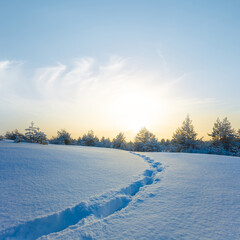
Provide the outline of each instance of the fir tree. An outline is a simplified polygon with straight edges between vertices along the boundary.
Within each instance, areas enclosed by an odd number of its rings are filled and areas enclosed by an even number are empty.
[[[236,138],[238,142],[239,141],[240,143],[240,130],[239,128],[236,134]]]
[[[212,133],[211,133],[208,135],[212,137],[212,141],[213,145],[218,146],[218,147],[221,146],[227,151],[231,150],[231,146],[235,138],[234,129],[232,129],[231,124],[227,118],[228,117],[225,117],[222,122],[218,117],[213,127]]]
[[[65,129],[61,129],[61,130],[57,132],[57,138],[53,138],[51,141],[52,143],[59,144],[63,144],[67,145],[72,144],[73,141],[71,137],[71,134],[66,131]]]
[[[120,132],[113,140],[113,148],[121,149],[125,149],[126,147],[126,138],[123,132]]]
[[[85,146],[95,146],[97,145],[99,141],[98,137],[95,136],[93,130],[89,130],[87,134],[84,134],[81,140],[81,144]]]
[[[150,132],[145,128],[145,127],[141,129],[136,136],[134,142],[134,150],[139,151],[149,152],[152,151],[158,151],[160,150],[160,146],[158,141],[154,134]]]
[[[31,122],[31,126],[30,124],[29,128],[25,129],[26,132],[25,135],[28,142],[34,143],[36,139],[36,134],[37,128],[35,127],[33,122]]]
[[[178,145],[179,147],[179,152],[181,149],[186,150],[190,148],[194,148],[196,143],[196,138],[197,134],[194,130],[194,127],[190,118],[188,114],[187,116],[183,123],[182,122],[182,127],[178,128],[173,135],[173,139],[172,141],[173,143]]]
[[[31,122],[31,126],[30,124],[29,128],[25,129],[26,131],[25,135],[28,142],[34,143],[47,144],[47,138],[45,133],[41,131],[39,127],[35,127],[33,122]],[[20,135],[14,140],[17,142],[23,141]]]
[[[111,148],[112,144],[111,140],[108,138],[102,137],[99,143],[99,146],[102,147]]]

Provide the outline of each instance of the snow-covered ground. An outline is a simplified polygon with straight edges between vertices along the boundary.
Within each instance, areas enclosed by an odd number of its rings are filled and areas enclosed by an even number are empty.
[[[240,239],[240,158],[234,157],[195,154],[167,153],[131,153],[124,151],[109,149],[72,146],[56,146],[52,145],[44,146],[33,144],[17,144],[2,142],[0,148],[0,239],[147,239]]]
[[[27,222],[36,218],[46,216],[53,213],[63,211],[69,207],[75,206],[79,203],[112,191],[117,190],[126,186],[131,182],[135,181],[142,172],[146,169],[147,165],[136,156],[132,155],[127,152],[119,150],[74,146],[46,145],[22,143],[18,144],[10,142],[0,142],[0,240],[4,229],[18,225],[23,222]]]

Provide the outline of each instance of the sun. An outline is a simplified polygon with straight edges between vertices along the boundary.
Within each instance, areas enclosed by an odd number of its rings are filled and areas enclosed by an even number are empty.
[[[167,101],[162,97],[161,92],[158,87],[154,88],[152,86],[146,85],[137,84],[131,85],[130,83],[126,83],[123,88],[121,85],[118,89],[114,88],[111,94],[111,98],[108,99],[107,104],[108,104],[107,109],[109,117],[112,120],[114,129],[118,129],[119,131],[137,133],[141,128],[145,127],[150,130],[155,129],[164,121],[167,111],[166,105]]]
[[[122,129],[126,130],[127,131],[138,132],[141,128],[145,127],[147,128],[151,128],[152,124],[156,118],[155,119],[156,111],[156,104],[150,96],[147,96],[139,92],[137,93],[133,93],[126,95],[120,100],[114,103],[116,109],[118,110],[115,112],[115,116],[118,122],[122,127]]]
[[[125,123],[124,123],[126,131],[131,131],[135,133],[136,133],[142,128],[149,125],[150,124],[148,124],[144,121],[143,120],[136,117],[137,118],[134,118],[130,116],[129,119],[126,119]]]

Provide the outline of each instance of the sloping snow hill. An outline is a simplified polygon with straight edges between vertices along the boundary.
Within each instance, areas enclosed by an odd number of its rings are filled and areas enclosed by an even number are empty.
[[[0,188],[0,239],[160,239],[240,239],[240,158],[210,155],[171,153],[131,153],[119,150],[70,146],[44,146],[29,144],[0,143],[0,179],[1,183]]]
[[[48,228],[52,219],[46,219],[46,231],[42,231],[34,233],[34,226],[29,226],[29,230],[25,225],[24,234],[16,232],[18,227],[29,222],[33,221],[37,218],[43,218],[56,213],[60,215],[67,215],[67,208],[75,207],[92,198],[96,198],[105,193],[113,192],[128,185],[138,179],[147,166],[145,162],[141,161],[138,157],[124,151],[109,149],[74,146],[64,146],[52,145],[44,146],[37,144],[22,143],[18,144],[10,142],[3,142],[0,145],[0,239],[11,237],[19,239],[34,239],[44,234],[62,229],[77,222],[81,216],[70,217],[62,216],[62,221],[56,227]],[[28,236],[27,231],[33,232],[33,236]],[[43,225],[35,225],[42,229]]]

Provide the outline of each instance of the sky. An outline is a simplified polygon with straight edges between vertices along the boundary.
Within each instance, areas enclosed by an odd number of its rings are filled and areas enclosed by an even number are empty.
[[[160,0],[123,0],[119,1],[105,0],[44,0],[40,1],[24,0],[0,1],[0,134],[18,128],[22,133],[32,121],[50,137],[55,135],[59,129],[67,129],[75,138],[92,129],[97,136],[115,137],[120,131],[124,132],[128,139],[132,140],[140,128],[145,126],[159,138],[171,138],[173,133],[189,113],[198,136],[207,139],[217,118],[227,117],[235,129],[240,128],[240,45],[240,1],[204,0],[200,1]]]

